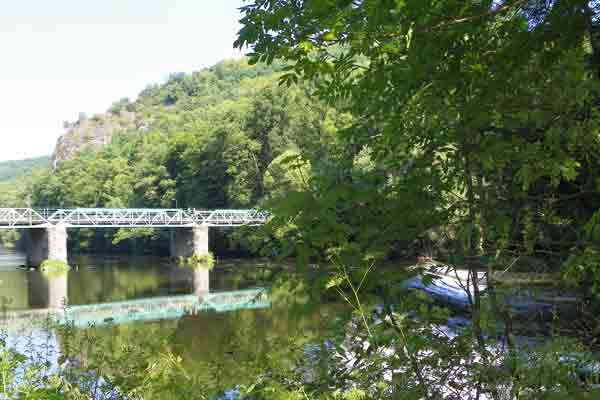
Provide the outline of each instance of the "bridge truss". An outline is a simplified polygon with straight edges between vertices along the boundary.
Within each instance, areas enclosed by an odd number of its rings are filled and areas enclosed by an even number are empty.
[[[29,228],[41,228],[56,225],[72,227],[191,227],[200,225],[205,226],[254,226],[266,223],[269,216],[268,212],[256,210],[216,210],[176,209],[115,209],[93,208],[56,209],[10,208],[0,208],[0,229]]]

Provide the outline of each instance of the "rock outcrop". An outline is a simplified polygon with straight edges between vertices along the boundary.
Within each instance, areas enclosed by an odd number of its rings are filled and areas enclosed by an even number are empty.
[[[111,142],[115,135],[126,132],[131,129],[135,129],[136,114],[132,112],[123,111],[117,114],[109,113],[95,116],[91,118],[87,118],[84,114],[80,114],[78,121],[70,124],[66,123],[64,127],[68,130],[58,139],[52,159],[52,165],[54,169],[62,162],[71,159],[84,150],[98,150]]]

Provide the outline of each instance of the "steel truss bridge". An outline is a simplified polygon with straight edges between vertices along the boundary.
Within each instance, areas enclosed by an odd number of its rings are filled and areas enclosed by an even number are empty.
[[[269,217],[268,212],[256,210],[212,210],[180,209],[153,209],[149,208],[131,209],[87,208],[61,209],[6,208],[5,208],[0,208],[0,229],[29,228],[41,228],[58,225],[70,227],[165,227],[222,226],[254,226],[266,223]]]

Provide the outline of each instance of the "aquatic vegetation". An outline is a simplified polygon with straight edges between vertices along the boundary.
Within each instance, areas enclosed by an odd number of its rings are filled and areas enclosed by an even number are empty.
[[[0,398],[32,400],[37,399],[75,399],[82,400],[105,399],[159,399],[180,398],[204,400],[208,398],[202,386],[194,383],[182,365],[182,359],[167,349],[158,349],[151,339],[122,342],[108,348],[110,341],[95,335],[85,330],[78,330],[70,326],[58,326],[46,325],[49,338],[51,329],[59,332],[63,348],[58,365],[51,355],[52,351],[39,351],[39,338],[25,336],[21,337],[22,349],[18,351],[7,345],[6,333],[1,334],[0,347]]]
[[[178,262],[179,267],[185,267],[193,269],[201,269],[212,270],[215,264],[215,259],[213,254],[209,252],[210,253],[198,255],[196,254],[186,258],[184,257],[179,257]]]
[[[48,259],[48,260],[43,261],[39,269],[44,273],[51,275],[60,275],[68,272],[71,268],[66,262],[58,260],[52,260]]]

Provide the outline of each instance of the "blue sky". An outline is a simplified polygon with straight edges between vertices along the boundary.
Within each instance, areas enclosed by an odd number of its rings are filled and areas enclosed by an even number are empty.
[[[52,153],[57,138],[62,132],[62,122],[75,120],[80,112],[92,114],[106,111],[112,102],[126,96],[133,98],[148,84],[164,81],[170,73],[194,71],[211,65],[225,58],[238,57],[242,54],[231,46],[238,32],[240,15],[237,8],[244,4],[241,0],[0,0],[0,160],[18,159]]]

